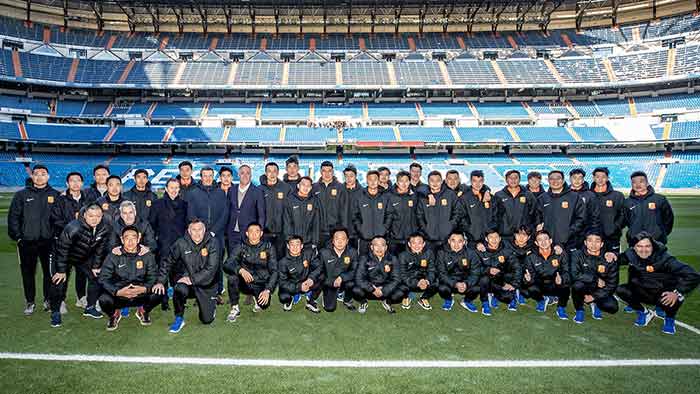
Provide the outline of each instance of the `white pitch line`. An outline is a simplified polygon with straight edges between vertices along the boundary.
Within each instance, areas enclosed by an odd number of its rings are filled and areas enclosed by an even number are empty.
[[[4,352],[0,354],[0,359],[69,362],[89,362],[182,365],[237,366],[274,367],[307,367],[332,368],[486,368],[582,368],[656,366],[700,366],[700,359],[608,359],[596,360],[592,359],[572,360],[479,360],[451,361],[429,360],[289,360],[182,357],[118,356],[114,355],[58,354],[15,353]]]

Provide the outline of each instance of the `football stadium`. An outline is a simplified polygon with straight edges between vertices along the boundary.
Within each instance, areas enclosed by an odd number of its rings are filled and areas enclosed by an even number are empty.
[[[678,0],[160,0],[0,0],[0,333],[0,393],[125,392],[180,393],[223,392],[260,393],[524,393],[691,393],[700,385],[700,252],[696,250],[700,228],[700,83],[700,1]]]

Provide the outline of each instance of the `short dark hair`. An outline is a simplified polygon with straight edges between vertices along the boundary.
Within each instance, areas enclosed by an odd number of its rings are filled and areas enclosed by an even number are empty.
[[[178,165],[178,169],[180,169],[185,166],[191,167],[189,168],[192,169],[193,167],[192,163],[189,161],[186,160],[181,162]]]
[[[367,172],[366,177],[367,178],[372,175],[377,175],[375,176],[379,177],[379,171],[375,170],[371,170]]]
[[[635,171],[630,175],[630,179],[641,176],[645,178],[646,179],[648,179],[647,174],[643,171]]]
[[[607,176],[609,176],[609,169],[606,167],[598,167],[594,169],[592,174],[595,176],[596,173],[601,172],[605,174]]]
[[[554,169],[548,173],[548,177],[549,177],[554,174],[560,174],[564,179],[564,175],[563,171],[556,169]]]
[[[94,166],[92,171],[93,175],[95,174],[97,170],[103,169],[107,171],[109,175],[110,171],[110,170],[108,166],[103,164],[99,164],[95,166]]]
[[[176,178],[172,177],[168,179],[165,184],[166,186],[166,187],[171,183],[177,183],[179,186],[179,180]]]
[[[423,168],[421,164],[417,162],[412,162],[414,163],[410,164],[409,169],[416,168],[418,168],[422,170]]]
[[[458,171],[454,169],[451,169],[446,172],[446,176],[449,175],[459,175],[459,172]]]
[[[532,178],[536,178],[541,180],[542,178],[542,176],[540,172],[536,171],[532,171],[527,174],[527,178],[528,180]]]
[[[652,244],[653,245],[655,244],[653,236],[650,232],[642,231],[630,237],[629,242],[630,246],[634,247],[636,244],[645,239],[648,239]]]
[[[210,172],[215,173],[214,169],[212,167],[208,166],[205,166],[201,168],[199,172],[201,176],[201,173],[202,175],[204,171],[212,171]]]
[[[584,176],[584,177],[586,176],[586,172],[584,169],[580,168],[574,168],[569,172],[569,176],[571,176],[576,174],[580,174]]]
[[[219,170],[219,175],[224,174],[222,173],[227,172],[232,175],[233,175],[233,173],[232,169],[228,166],[222,166]]]
[[[82,182],[84,180],[83,175],[79,172],[74,171],[69,173],[68,173],[65,179],[66,183],[68,183],[71,176],[78,176]]]
[[[537,231],[535,235],[535,239],[541,235],[547,235],[550,239],[552,238],[551,234],[548,230],[544,229]]]
[[[190,219],[188,223],[188,227],[191,225],[199,223],[202,223],[205,227],[206,229],[206,224],[203,219],[202,219],[198,217],[194,217]]]
[[[137,175],[141,174],[145,174],[147,178],[149,174],[148,173],[146,169],[140,168],[142,169],[138,169],[133,173],[134,179]]]
[[[481,170],[473,170],[470,175],[470,178],[475,177],[484,178],[484,172]]]
[[[424,235],[420,232],[417,231],[410,234],[407,239],[409,242],[413,239],[419,237],[423,239],[425,239]]]
[[[44,170],[48,173],[49,171],[47,166],[43,164],[37,164],[32,168],[32,172],[36,171],[37,170],[43,169]]]
[[[305,180],[308,180],[309,182],[309,183],[313,184],[313,179],[312,181],[311,177],[307,176],[304,176],[300,178],[298,183],[300,183]]]
[[[391,172],[389,168],[385,166],[380,166],[382,167],[377,168],[377,171],[381,173],[381,172],[385,171],[389,172],[390,175],[391,173]]]
[[[132,225],[126,225],[122,230],[120,234],[123,237],[125,233],[129,231],[133,231],[137,233],[139,235],[141,235],[141,233],[139,229],[136,226]]]
[[[298,165],[299,164],[299,160],[297,156],[293,155],[294,156],[290,156],[285,162],[285,165],[288,166],[288,165],[293,163]]]
[[[321,163],[321,168],[325,167],[329,167],[334,168],[334,166],[332,162],[327,160]]]
[[[345,233],[346,236],[349,236],[347,228],[340,226],[336,227],[331,230],[331,238],[335,236],[336,233],[341,232]]]
[[[512,174],[517,174],[519,179],[520,177],[521,179],[521,175],[520,171],[519,171],[515,169],[510,169],[512,170],[508,170],[505,174],[505,178],[507,178]]]
[[[122,181],[121,178],[117,175],[111,175],[106,179],[106,183],[109,183],[110,180],[114,179],[118,180],[121,185]]]
[[[438,177],[442,178],[442,174],[438,171],[437,170],[433,170],[428,174],[428,178],[432,177],[433,176],[440,176]]]
[[[520,225],[516,232],[516,233],[521,232],[525,232],[528,236],[532,234],[532,229],[530,226],[524,225]]]
[[[291,241],[298,240],[303,244],[303,239],[301,235],[296,234],[292,234],[288,236],[287,235],[286,242],[288,245]]]
[[[266,169],[271,166],[272,166],[279,170],[279,165],[275,162],[268,162],[267,164],[266,162],[265,169]]]
[[[354,165],[350,164],[344,169],[343,173],[347,172],[351,172],[357,175],[357,169]]]
[[[396,178],[397,180],[403,177],[407,177],[410,178],[410,174],[406,171],[402,170],[396,174]]]
[[[249,223],[246,229],[246,231],[252,226],[256,226],[262,230],[263,230],[263,226],[260,223],[256,222],[252,222],[250,223]]]

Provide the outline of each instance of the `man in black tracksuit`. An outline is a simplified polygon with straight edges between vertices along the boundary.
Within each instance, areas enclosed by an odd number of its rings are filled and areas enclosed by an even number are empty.
[[[668,253],[667,247],[654,239],[650,233],[642,232],[631,238],[631,247],[620,256],[619,263],[628,265],[628,283],[618,286],[617,292],[618,296],[638,313],[636,326],[646,326],[654,316],[653,312],[646,309],[643,304],[655,305],[664,311],[665,317],[663,332],[669,334],[675,334],[675,316],[686,298],[700,283],[700,274],[688,265],[683,263]]]
[[[579,249],[583,248],[584,237],[587,232],[595,231],[599,231],[601,225],[600,220],[600,210],[598,204],[595,203],[596,197],[595,193],[589,188],[589,184],[585,180],[586,172],[580,168],[575,168],[569,172],[570,184],[570,191],[579,194],[584,206],[584,230],[579,235],[576,246]]]
[[[93,168],[93,183],[88,187],[83,190],[86,200],[86,205],[94,203],[107,192],[107,179],[110,175],[110,171],[108,166],[100,164]]]
[[[568,257],[565,253],[557,254],[553,247],[553,239],[547,230],[541,230],[536,233],[535,238],[536,249],[526,257],[521,294],[525,297],[532,298],[537,301],[536,312],[545,312],[549,301],[549,296],[558,297],[557,315],[561,320],[568,319],[566,308],[570,293],[570,266]]]
[[[481,257],[482,272],[483,272],[480,284],[482,306],[482,313],[488,317],[491,313],[491,307],[489,297],[491,295],[501,302],[508,304],[508,308],[511,312],[517,310],[517,302],[516,295],[521,285],[522,277],[522,268],[519,261],[515,256],[513,251],[508,246],[508,242],[503,242],[499,234],[494,229],[490,229],[485,232],[485,251],[476,253]]]
[[[290,193],[285,202],[283,219],[284,227],[284,235],[287,240],[290,236],[295,235],[300,236],[304,242],[305,247],[310,248],[315,248],[319,246],[321,217],[322,212],[319,199],[311,193],[312,187],[312,180],[308,177],[302,177],[297,185],[297,189]]]
[[[298,157],[294,155],[289,157],[285,162],[285,174],[283,177],[283,181],[288,185],[292,191],[297,191],[297,186],[303,176],[299,172],[299,161]]]
[[[415,193],[422,195],[427,195],[429,188],[426,184],[421,181],[422,172],[423,168],[421,164],[417,162],[413,162],[409,167],[410,179],[410,189]]]
[[[388,220],[387,227],[389,231],[389,253],[396,256],[405,250],[409,235],[414,234],[417,230],[417,226],[416,209],[418,201],[418,194],[414,192],[410,189],[410,178],[408,173],[404,171],[400,171],[397,175],[396,182],[389,195],[388,208]]]
[[[459,201],[457,195],[445,185],[443,184],[441,174],[437,171],[432,171],[428,177],[430,189],[427,195],[420,198],[417,209],[417,218],[419,228],[425,236],[430,248],[436,253],[444,245],[445,241],[454,230],[458,229],[460,224],[463,219],[463,212],[462,205]]]
[[[558,245],[568,252],[577,249],[578,245],[578,240],[581,239],[585,229],[585,206],[580,195],[570,191],[569,187],[563,180],[563,173],[557,169],[549,173],[548,178],[550,187],[548,191],[541,195],[538,199],[538,223],[542,223],[544,228],[552,235],[555,245]]]
[[[480,293],[479,282],[482,273],[481,264],[481,258],[477,255],[475,251],[466,247],[466,240],[461,232],[453,232],[448,239],[447,243],[444,248],[438,251],[437,260],[437,264],[439,280],[439,290],[440,296],[446,301],[443,305],[443,310],[451,310],[453,303],[453,294],[460,294],[464,295],[464,300],[460,303],[464,308],[474,312],[478,311],[472,302]]]
[[[349,245],[358,250],[358,236],[357,231],[353,223],[353,211],[356,201],[361,195],[364,189],[357,183],[357,168],[351,164],[345,168],[343,173],[344,177],[344,184],[348,197],[348,204],[346,208],[348,221],[347,227],[349,239]]]
[[[193,171],[193,167],[191,162],[187,161],[183,161],[178,164],[178,169],[179,173],[176,178],[180,184],[180,197],[187,202],[187,198],[190,191],[194,190],[197,184],[192,176]]]
[[[337,227],[344,227],[348,224],[347,207],[349,200],[345,187],[335,178],[333,164],[329,161],[324,161],[321,165],[321,178],[312,186],[312,194],[319,199],[321,214],[319,248],[326,247],[330,239],[332,230]]]
[[[107,179],[107,190],[104,195],[96,200],[96,204],[100,206],[103,211],[104,219],[106,222],[110,224],[117,220],[119,216],[119,207],[125,199],[123,198],[121,177],[114,175],[110,175]]]
[[[240,314],[240,309],[239,305],[240,293],[253,296],[255,300],[253,312],[257,312],[270,306],[270,297],[277,285],[278,273],[278,264],[276,250],[270,242],[263,240],[263,234],[262,225],[257,223],[250,223],[245,233],[246,239],[233,252],[224,264],[223,269],[228,276],[228,284],[229,298],[232,308],[227,318],[227,322],[235,322]]]
[[[184,236],[186,232],[187,212],[187,203],[179,196],[180,184],[177,179],[172,178],[167,181],[164,195],[155,201],[149,213],[149,222],[157,240],[156,257],[159,267],[162,267],[171,247],[177,239]],[[163,299],[162,306],[163,310],[169,309],[169,300],[166,294]],[[164,283],[167,290],[168,283]]]
[[[144,169],[137,169],[134,174],[135,185],[130,190],[123,193],[123,199],[131,201],[136,205],[136,212],[138,217],[143,220],[148,220],[150,216],[150,211],[154,202],[156,201],[158,197],[151,189],[151,185],[148,179],[148,172]]]
[[[112,223],[112,231],[110,237],[109,250],[122,246],[121,242],[122,230],[128,226],[133,226],[137,228],[139,232],[140,238],[139,242],[141,246],[146,248],[154,254],[157,252],[157,245],[154,232],[149,222],[140,218],[137,213],[135,204],[132,201],[126,200],[120,206],[120,215],[118,219]]]
[[[624,195],[621,192],[614,190],[608,179],[609,170],[603,166],[601,168],[596,168],[593,172],[595,183],[593,190],[595,197],[594,203],[597,204],[600,214],[600,233],[603,238],[603,243],[604,251],[620,254],[620,241],[625,223]]]
[[[471,181],[471,186],[469,186],[461,197],[465,211],[464,217],[470,220],[462,220],[462,230],[468,237],[468,242],[471,247],[476,247],[476,243],[483,241],[483,236],[486,230],[493,227],[493,215],[494,211],[492,197],[489,187],[484,184],[484,173],[480,170],[473,170],[470,175]]]
[[[86,206],[80,218],[73,220],[66,226],[56,242],[54,259],[51,266],[52,282],[50,290],[50,301],[52,314],[51,323],[53,327],[61,326],[60,304],[65,299],[67,274],[70,265],[82,271],[88,280],[87,295],[87,304],[83,314],[88,317],[101,318],[102,314],[96,310],[95,306],[101,289],[97,276],[101,266],[108,253],[108,244],[111,227],[104,219],[101,209],[97,204]]]
[[[279,300],[282,305],[284,311],[291,311],[294,304],[299,300],[302,295],[306,294],[306,309],[313,313],[319,313],[316,300],[321,291],[321,266],[319,262],[315,257],[315,253],[313,249],[304,247],[303,240],[298,236],[293,235],[288,238],[287,245],[288,251],[284,257],[279,260],[278,268],[279,276]]]
[[[574,321],[579,324],[583,323],[585,314],[583,309],[585,304],[591,305],[593,319],[602,319],[601,311],[612,314],[618,312],[618,302],[614,297],[619,281],[618,264],[614,261],[606,262],[603,241],[599,232],[589,231],[584,242],[584,249],[575,251],[570,255],[572,290],[572,299],[576,313]]]
[[[437,266],[435,256],[432,250],[426,247],[425,241],[423,237],[420,233],[414,233],[409,236],[408,246],[407,250],[403,251],[398,257],[402,282],[400,286],[405,298],[402,300],[402,309],[410,309],[411,303],[410,295],[414,292],[422,292],[418,302],[421,307],[426,310],[432,310],[429,299],[438,292],[437,273]]]
[[[54,236],[50,220],[53,205],[57,202],[60,193],[48,185],[49,175],[47,167],[37,164],[32,170],[32,184],[19,191],[14,195],[9,208],[7,221],[9,237],[17,243],[25,299],[26,303],[24,313],[28,315],[33,314],[35,307],[35,282],[37,262],[40,261],[43,274],[43,296],[45,305],[49,297],[50,277],[49,266]]]
[[[277,164],[273,162],[268,162],[265,167],[265,174],[260,176],[260,189],[262,190],[265,202],[265,214],[264,232],[263,239],[269,242],[274,246],[277,256],[283,256],[286,249],[286,242],[284,238],[284,224],[283,220],[285,203],[291,191],[290,185],[278,179],[279,169]]]
[[[359,257],[355,249],[348,245],[348,239],[347,230],[343,228],[335,228],[332,234],[331,243],[325,248],[321,249],[316,257],[321,268],[322,287],[323,297],[323,307],[325,311],[330,312],[335,311],[338,298],[342,295],[342,301],[346,308],[351,311],[355,310],[355,306],[352,303],[353,292],[352,290],[355,284],[355,275]]]
[[[401,277],[399,263],[395,256],[387,254],[387,245],[386,240],[382,237],[375,237],[370,244],[370,253],[361,257],[356,273],[355,284],[353,291],[355,298],[360,304],[358,312],[362,314],[366,312],[368,306],[367,299],[381,300],[382,307],[389,313],[396,313],[391,304],[400,303],[404,296],[401,290]]]
[[[184,325],[184,319],[185,305],[188,298],[196,298],[199,314],[199,319],[204,325],[214,322],[217,302],[218,284],[217,276],[219,271],[221,249],[220,244],[210,233],[201,219],[194,219],[188,223],[187,233],[184,237],[180,238],[171,246],[169,254],[160,270],[158,281],[158,289],[157,293],[162,294],[169,278],[173,279],[174,284],[173,301],[175,320],[170,329],[170,333],[178,333]]]
[[[122,314],[114,312],[124,307],[138,307],[136,315],[142,325],[151,325],[150,311],[161,302],[162,296],[151,291],[155,284],[159,273],[158,266],[155,259],[155,255],[151,252],[141,253],[139,242],[140,236],[138,228],[131,226],[123,227],[120,238],[122,246],[119,254],[110,253],[102,265],[99,278],[102,285],[103,291],[99,298],[101,309],[109,318],[107,330],[112,331],[117,329]]]
[[[630,194],[624,202],[625,210],[625,223],[628,228],[627,235],[628,243],[634,236],[643,231],[651,234],[656,241],[666,244],[667,240],[673,229],[674,219],[674,214],[671,205],[665,197],[659,194],[655,193],[653,187],[649,185],[647,177],[644,172],[638,171],[631,174],[632,188]]]
[[[388,194],[383,193],[379,185],[379,172],[372,170],[367,172],[367,186],[357,198],[353,202],[354,206],[352,212],[352,221],[359,238],[359,244],[358,253],[362,256],[366,255],[369,251],[369,244],[374,237],[386,237],[388,229],[389,218],[388,209],[389,198]]]
[[[526,226],[530,228],[534,231],[537,223],[537,200],[535,196],[520,185],[520,173],[516,170],[511,170],[505,173],[506,182],[506,186],[501,190],[495,193],[494,198],[494,212],[493,219],[499,233],[503,239],[508,240],[512,239],[514,235],[522,226]]]
[[[66,180],[67,189],[65,193],[61,194],[53,205],[51,212],[51,224],[54,234],[54,241],[58,238],[67,224],[79,217],[81,209],[87,205],[85,193],[82,189],[83,181],[82,173],[77,172],[72,172],[67,175]],[[76,304],[84,307],[86,300],[85,296],[86,292],[87,280],[81,270],[76,270],[75,288],[78,301]]]

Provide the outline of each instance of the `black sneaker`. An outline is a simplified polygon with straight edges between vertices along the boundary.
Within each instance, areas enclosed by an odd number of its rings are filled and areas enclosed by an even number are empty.
[[[147,326],[151,325],[151,323],[150,314],[146,312],[144,308],[143,307],[139,307],[136,312],[136,316],[142,326]]]
[[[396,313],[392,306],[385,300],[384,300],[380,302],[382,306],[388,313],[392,314]]]
[[[120,322],[121,318],[121,313],[115,313],[110,317],[108,322],[107,325],[107,331],[113,331],[117,330],[119,322]]]
[[[315,314],[321,313],[317,305],[317,302],[313,300],[307,300],[306,305],[306,309]]]
[[[356,308],[352,301],[348,302],[343,302],[343,304],[346,308],[347,310],[351,311],[355,311],[356,309]]]

